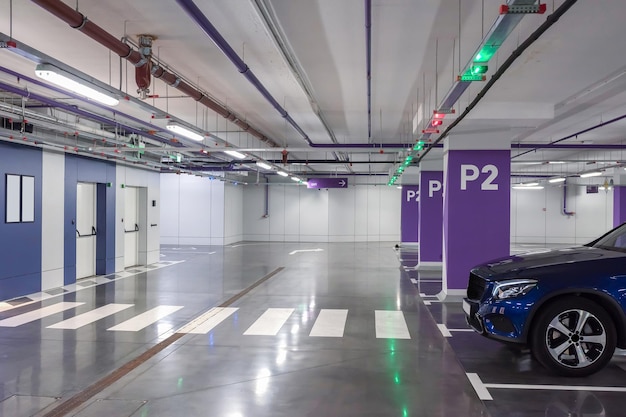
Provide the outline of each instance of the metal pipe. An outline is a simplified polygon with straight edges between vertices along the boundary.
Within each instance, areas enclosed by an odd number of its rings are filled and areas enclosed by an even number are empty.
[[[94,101],[89,101],[83,97],[67,90],[62,89],[53,85],[43,82],[38,79],[30,77],[12,70],[8,68],[0,66],[0,71],[33,84],[39,85],[48,89],[84,102],[88,101],[89,104],[107,111],[111,111],[110,107],[98,103]],[[166,129],[150,123],[125,113],[122,113],[116,110],[115,113],[133,122],[144,125],[151,130],[160,131],[169,135],[172,133]]]
[[[130,46],[119,40],[92,22],[87,20],[85,16],[59,0],[30,0],[64,21],[74,28],[79,30],[99,43],[135,65],[140,62],[142,58],[140,53],[133,50]],[[169,85],[176,88],[217,113],[230,120],[239,119],[226,108],[176,76],[162,68],[156,63],[152,63],[152,75],[163,80]],[[262,141],[275,147],[279,146],[275,142],[255,129],[250,128],[247,124],[238,120],[237,124]]]
[[[563,207],[562,214],[563,214],[567,216],[571,216],[575,214],[575,212],[571,212],[567,211],[566,203],[567,201],[567,193],[566,195],[567,187],[567,179],[563,184]]]
[[[286,111],[276,100],[229,44],[196,5],[192,0],[175,0],[205,33],[236,67],[238,70],[262,95],[297,132],[310,144],[312,143],[308,136]]]
[[[171,144],[169,140],[160,137],[149,133],[115,121],[112,121],[102,116],[83,110],[71,105],[57,101],[29,91],[24,90],[2,82],[0,82],[0,89],[25,97],[33,99],[52,106],[60,108],[70,113],[78,114],[79,115],[104,124],[113,125],[117,125],[129,132],[158,141],[159,142]]]
[[[549,145],[553,145],[560,142],[564,141],[568,139],[574,138],[581,134],[583,134],[596,129],[616,122],[622,120],[626,118],[626,114],[619,116],[609,120],[595,125],[577,132],[569,135],[562,138],[549,143]],[[513,157],[512,159],[526,154],[532,151],[527,151],[519,154]],[[607,149],[626,149],[626,148],[604,148]],[[565,145],[557,145],[560,146],[567,146]],[[533,149],[540,149],[538,147]]]

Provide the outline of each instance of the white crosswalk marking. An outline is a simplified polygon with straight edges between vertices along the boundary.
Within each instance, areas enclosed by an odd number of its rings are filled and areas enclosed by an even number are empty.
[[[282,327],[294,310],[293,308],[268,308],[244,333],[244,335],[276,335],[280,329]]]
[[[109,304],[79,315],[52,325],[46,328],[61,329],[77,329],[101,319],[133,306],[133,304]]]
[[[201,334],[206,334],[238,310],[238,308],[224,307],[216,307],[211,309],[176,332],[178,333]]]
[[[375,310],[375,323],[376,337],[378,338],[411,339],[402,311],[389,311]]]
[[[71,309],[84,304],[81,302],[61,302],[26,313],[9,318],[0,320],[0,327],[15,327],[38,320],[51,315]]]
[[[309,335],[315,337],[343,337],[348,313],[348,309],[322,309],[317,318]]]
[[[183,306],[174,306],[160,305],[139,315],[110,328],[106,330],[113,331],[139,331],[165,317],[183,308]]]

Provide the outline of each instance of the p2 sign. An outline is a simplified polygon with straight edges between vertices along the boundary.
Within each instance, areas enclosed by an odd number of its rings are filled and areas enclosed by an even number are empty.
[[[483,166],[479,168],[479,166],[471,164],[462,164],[460,168],[461,169],[460,184],[460,190],[467,190],[468,183],[480,180],[481,181],[480,189],[486,191],[498,191],[498,184],[494,182],[498,176],[498,169],[495,165],[489,164]]]
[[[431,198],[435,195],[433,194],[442,190],[442,185],[441,181],[435,180],[429,180],[428,183],[428,197]]]

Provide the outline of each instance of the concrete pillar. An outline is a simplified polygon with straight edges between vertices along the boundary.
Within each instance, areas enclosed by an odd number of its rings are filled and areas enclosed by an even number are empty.
[[[443,166],[441,161],[425,161],[420,163],[419,186],[422,191],[420,198],[419,205],[418,239],[420,243],[419,248],[419,258],[418,269],[441,269],[443,248],[442,242],[443,218]]]
[[[405,245],[418,245],[418,227],[419,205],[419,185],[402,185],[401,219],[401,242]]]
[[[444,147],[443,245],[443,280],[442,291],[439,295],[439,299],[459,299],[465,295],[470,269],[478,264],[510,254],[510,141],[508,137],[499,137],[480,135],[458,135],[447,138]]]

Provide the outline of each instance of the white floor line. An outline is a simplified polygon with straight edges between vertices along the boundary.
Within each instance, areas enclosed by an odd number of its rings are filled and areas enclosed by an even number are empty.
[[[0,320],[0,327],[15,327],[38,320],[51,315],[71,309],[86,303],[78,302],[61,302],[56,304],[55,304],[22,314],[2,320]]]
[[[412,338],[411,337],[402,311],[375,310],[375,323],[376,337],[379,338],[408,339]]]
[[[348,309],[322,309],[319,314],[311,330],[309,336],[316,337],[343,337],[348,313]]]
[[[504,384],[484,383],[476,373],[466,373],[467,377],[481,400],[494,400],[488,389],[503,389],[526,390],[568,391],[578,391],[601,392],[626,392],[626,387],[608,386],[591,386],[569,385],[544,385],[522,384]]]
[[[280,329],[282,327],[294,310],[293,308],[268,308],[244,333],[244,335],[276,335]]]
[[[411,278],[410,280],[413,284],[417,284],[418,283],[417,279]]]
[[[489,392],[487,388],[483,383],[478,374],[474,373],[466,373],[469,380],[477,394],[480,400],[493,400],[493,398]]]
[[[604,386],[578,386],[556,385],[540,385],[518,384],[496,384],[486,383],[482,384],[487,388],[498,389],[508,389],[531,390],[542,390],[565,391],[582,391],[605,392],[626,392],[626,387]]]
[[[161,305],[156,307],[106,330],[109,331],[139,331],[165,317],[183,308],[183,306],[173,306]]]
[[[438,296],[435,294],[431,294],[419,293],[420,297],[425,298],[435,298]]]
[[[440,331],[444,337],[452,337],[452,335],[445,324],[437,324],[438,327]]]
[[[215,307],[200,316],[184,326],[175,333],[201,334],[206,334],[229,317],[238,310],[238,308],[226,307]]]
[[[132,307],[134,304],[117,304],[113,303],[95,309],[91,311],[81,314],[69,319],[47,326],[47,328],[58,329],[72,329],[74,330],[114,314],[125,309]]]

